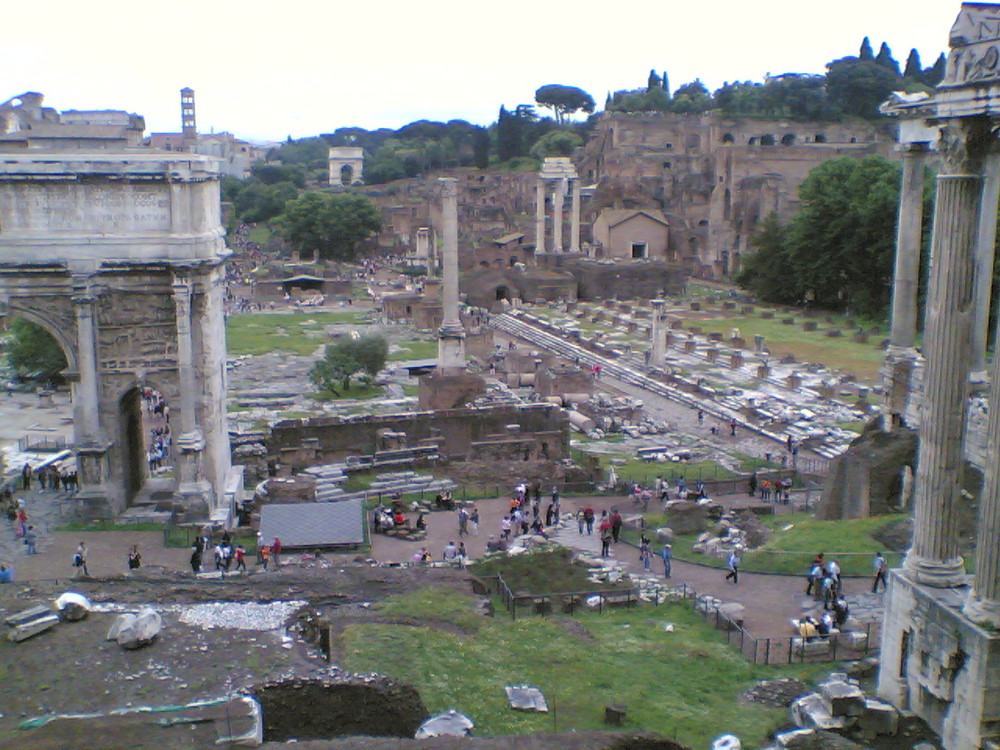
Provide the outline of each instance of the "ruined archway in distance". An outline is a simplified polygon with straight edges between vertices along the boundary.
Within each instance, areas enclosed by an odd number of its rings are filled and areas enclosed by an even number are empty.
[[[344,164],[340,170],[341,185],[348,186],[353,183],[354,175],[353,167],[349,164]]]

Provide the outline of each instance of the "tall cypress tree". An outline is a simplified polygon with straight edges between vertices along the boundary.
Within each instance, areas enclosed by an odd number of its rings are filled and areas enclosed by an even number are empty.
[[[875,63],[885,68],[897,76],[901,76],[898,63],[894,58],[888,44],[884,42],[880,45],[880,50],[875,59]]]
[[[650,72],[647,81],[647,91],[653,90],[655,88],[660,88],[662,84],[662,80],[655,70],[650,70]]]
[[[859,53],[859,60],[874,60],[874,54],[868,37],[866,36],[863,40]]]
[[[662,75],[662,89],[666,92],[667,96],[667,100],[669,101],[671,97],[671,93],[668,78],[667,72],[665,70]]]
[[[920,81],[922,77],[923,71],[919,54],[915,48],[910,50],[904,70],[903,77],[916,81]]]

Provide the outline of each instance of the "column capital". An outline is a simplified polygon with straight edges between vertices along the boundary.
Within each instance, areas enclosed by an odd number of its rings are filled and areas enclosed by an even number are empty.
[[[983,117],[946,118],[938,123],[940,135],[938,147],[946,171],[938,179],[954,175],[966,175],[973,176],[982,174],[987,156],[991,153],[997,142],[995,127],[990,119]]]

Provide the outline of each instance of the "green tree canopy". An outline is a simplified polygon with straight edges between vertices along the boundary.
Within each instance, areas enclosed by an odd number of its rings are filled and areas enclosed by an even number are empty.
[[[543,159],[548,156],[571,156],[576,149],[584,144],[583,138],[573,132],[564,130],[552,130],[541,137],[530,149],[530,155],[538,159]]]
[[[372,200],[356,193],[327,193],[312,191],[303,194],[286,204],[285,211],[277,220],[281,234],[291,247],[306,254],[317,248],[323,258],[345,261],[356,259],[358,243],[380,230],[382,225],[380,212]]]
[[[555,84],[540,86],[535,93],[535,100],[537,105],[552,109],[557,123],[562,123],[567,116],[579,111],[590,113],[594,111],[596,105],[590,94],[577,87]]]
[[[7,348],[7,363],[19,376],[31,375],[44,380],[57,374],[67,367],[67,361],[61,347],[52,335],[44,327],[22,318],[14,318],[8,327]]]
[[[310,380],[319,388],[339,395],[340,390],[345,391],[349,390],[351,377],[363,370],[370,376],[374,377],[385,365],[388,354],[388,344],[382,336],[367,336],[358,339],[344,338],[326,347],[324,357],[315,363],[309,373]]]
[[[832,102],[845,114],[872,119],[879,117],[878,108],[901,83],[899,76],[877,62],[848,57],[831,62],[827,66],[828,72],[826,77],[828,94]]]
[[[847,310],[869,318],[883,315],[888,303],[894,254],[899,175],[898,167],[881,157],[869,156],[861,159],[845,157],[828,161],[813,169],[798,190],[802,206],[787,228],[782,228],[774,218],[767,220],[753,242],[759,253],[748,259],[739,281],[767,300],[782,303],[812,299],[821,307]]]

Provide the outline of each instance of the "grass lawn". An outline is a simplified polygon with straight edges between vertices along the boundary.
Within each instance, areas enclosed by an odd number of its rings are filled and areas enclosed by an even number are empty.
[[[760,518],[775,531],[765,546],[743,555],[741,570],[799,575],[804,578],[812,558],[819,552],[824,552],[827,560],[836,559],[845,575],[870,575],[872,558],[876,551],[882,551],[891,567],[899,566],[901,555],[887,550],[870,535],[887,524],[906,518],[906,515],[891,515],[852,520],[820,521],[805,513]],[[698,535],[676,536],[673,546],[674,558],[725,568],[724,559],[709,557],[692,551]],[[652,528],[669,524],[664,514],[647,515],[647,523]],[[631,542],[637,542],[639,534],[628,529],[624,537]]]
[[[467,714],[476,723],[476,736],[603,729],[603,705],[613,702],[629,706],[625,728],[657,731],[693,748],[708,747],[712,739],[725,731],[737,732],[746,747],[765,744],[768,732],[787,720],[787,710],[741,705],[737,695],[761,679],[785,675],[809,680],[832,666],[754,667],[684,603],[579,614],[573,617],[523,618],[514,621],[501,617],[479,617],[473,613],[475,598],[459,593],[425,589],[384,601],[375,607],[381,615],[425,619],[427,625],[351,624],[343,632],[344,667],[357,672],[375,671],[416,686],[431,714],[454,708]],[[508,707],[503,685],[525,683],[541,689],[551,710],[546,714],[518,712]],[[674,623],[674,632],[663,631],[667,622]]]
[[[438,351],[438,344],[436,340],[414,340],[416,341],[395,342],[399,349],[392,352],[387,359],[390,361],[402,361],[432,359],[437,357]]]
[[[259,225],[248,231],[248,239],[252,242],[260,244],[265,244],[270,239],[272,232],[268,226],[264,225]]]
[[[690,482],[700,479],[726,479],[738,476],[725,467],[713,461],[685,462],[668,462],[646,461],[622,454],[604,453],[588,453],[584,448],[580,448],[581,452],[600,457],[602,469],[606,474],[612,460],[625,460],[624,464],[615,463],[615,471],[619,479],[627,481],[636,481],[651,487],[657,476],[672,482],[682,476]]]
[[[324,333],[324,325],[362,323],[364,314],[357,312],[338,312],[334,313],[254,313],[231,315],[226,320],[227,350],[230,355],[252,355],[280,351],[301,355],[310,355],[328,341]]]
[[[340,390],[339,395],[325,390],[308,394],[308,397],[316,401],[325,402],[341,400],[366,400],[381,397],[384,393],[384,387],[375,385],[368,385],[361,383],[352,383],[348,390]]]
[[[607,589],[628,588],[624,585],[595,583],[587,578],[588,570],[585,566],[572,564],[573,551],[563,548],[538,552],[528,555],[491,557],[480,561],[472,566],[472,572],[482,576],[494,576],[499,573],[515,594],[588,592]]]

